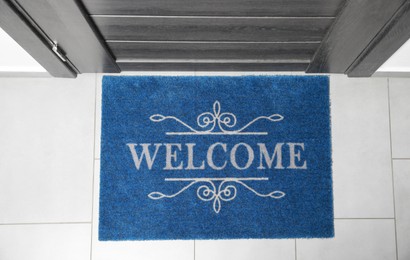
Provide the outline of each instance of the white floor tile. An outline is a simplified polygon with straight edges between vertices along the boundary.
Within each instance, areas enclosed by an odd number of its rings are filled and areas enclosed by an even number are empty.
[[[46,79],[33,78],[19,79],[6,78],[0,79],[0,202],[0,223],[87,222],[91,221],[91,211],[93,155],[95,75],[85,75],[75,80],[50,78]]]
[[[389,80],[390,100],[391,126],[392,136],[392,150],[393,158],[410,158],[410,90],[410,79],[400,78],[392,78]]]
[[[185,240],[187,241],[98,241],[98,217],[99,195],[99,165],[100,161],[96,160],[94,184],[94,203],[93,226],[92,253],[92,260],[110,260],[114,259],[129,260],[133,260],[137,259],[142,260],[156,260],[160,259],[175,260],[194,260],[194,241]]]
[[[406,260],[410,259],[410,235],[410,209],[409,205],[410,197],[410,160],[395,160],[393,164],[395,188],[396,222],[397,235],[398,257],[399,260]]]
[[[0,260],[7,260],[26,259],[35,260],[90,260],[90,246],[91,224],[38,224],[36,225],[0,225]]]
[[[331,104],[332,126],[333,162],[334,208],[336,218],[385,218],[394,217],[392,182],[389,123],[387,79],[350,79],[344,76],[331,76]]]
[[[227,259],[244,260],[252,259],[265,260],[275,259],[280,260],[295,260],[295,239],[290,239],[288,240],[204,240],[196,241],[195,252],[195,260],[225,260]]]
[[[335,238],[331,239],[311,239],[297,240],[297,260],[347,260],[396,260],[396,255],[394,221],[392,218],[391,220],[335,220]]]

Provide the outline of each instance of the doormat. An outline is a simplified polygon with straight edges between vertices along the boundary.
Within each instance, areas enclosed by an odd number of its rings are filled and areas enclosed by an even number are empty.
[[[140,77],[104,76],[103,80],[102,113],[101,170],[99,225],[99,240],[153,240],[291,238],[326,238],[334,236],[331,165],[331,141],[329,87],[328,76],[257,76],[235,77],[168,77],[148,76]]]

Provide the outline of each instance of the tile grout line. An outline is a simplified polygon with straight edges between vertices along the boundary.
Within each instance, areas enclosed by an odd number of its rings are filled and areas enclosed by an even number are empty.
[[[410,158],[392,158],[392,160],[410,160]]]
[[[295,239],[295,260],[297,260],[297,239]]]
[[[91,230],[90,249],[90,260],[92,260],[93,242],[93,233],[94,209],[94,191],[95,171],[95,162],[96,164],[95,157],[95,147],[96,143],[95,138],[96,140],[96,113],[97,107],[96,109],[97,101],[96,103],[97,97],[97,89],[98,79],[98,75],[96,72],[95,77],[95,84],[94,89],[95,87],[94,100],[94,126],[93,145],[93,164],[92,183],[92,190],[91,219]]]
[[[398,259],[398,249],[397,232],[397,228],[396,209],[395,188],[394,182],[394,178],[393,159],[392,144],[391,117],[391,113],[390,94],[390,78],[387,78],[387,93],[388,103],[389,123],[389,129],[390,143],[391,169],[392,184],[393,196],[393,200],[394,220],[395,242],[396,254],[396,259]]]
[[[196,259],[196,240],[194,240],[194,260]]]

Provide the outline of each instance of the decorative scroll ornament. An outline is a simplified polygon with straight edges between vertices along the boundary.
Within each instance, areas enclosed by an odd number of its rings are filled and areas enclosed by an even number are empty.
[[[227,130],[235,127],[237,123],[237,118],[233,113],[227,112],[221,113],[221,106],[219,101],[215,101],[213,105],[213,113],[209,112],[205,112],[201,114],[197,117],[197,124],[200,130],[196,129],[184,122],[178,118],[173,116],[166,116],[159,114],[155,114],[150,116],[150,120],[154,122],[160,122],[169,119],[174,120],[179,123],[185,127],[190,130],[187,132],[167,132],[166,135],[267,135],[267,132],[243,132],[245,130],[257,121],[263,119],[268,120],[272,122],[277,122],[283,120],[283,116],[279,114],[273,114],[269,116],[260,116],[254,119],[241,128],[234,130]],[[215,131],[218,127],[220,131]]]
[[[251,187],[245,182],[250,181],[267,181],[269,178],[168,178],[164,181],[185,182],[190,182],[177,192],[172,194],[166,194],[156,191],[148,194],[149,199],[157,200],[167,198],[173,198],[179,195],[193,186],[198,184],[196,192],[197,196],[200,200],[213,203],[213,208],[214,212],[219,213],[222,206],[222,202],[226,202],[234,200],[237,195],[237,186],[239,185],[245,188],[259,197],[279,199],[285,196],[285,193],[281,191],[273,191],[267,194],[262,194]],[[184,132],[166,132],[167,135],[267,135],[267,132],[245,132],[245,130],[257,121],[264,119],[273,122],[278,122],[285,118],[279,114],[273,114],[269,116],[261,116],[257,117],[239,129],[234,130],[237,123],[237,118],[233,113],[227,112],[221,113],[221,106],[219,101],[215,101],[213,105],[213,113],[209,112],[204,112],[197,117],[197,129],[189,125],[178,118],[173,116],[166,116],[159,114],[155,114],[149,117],[152,122],[161,122],[170,119],[176,121],[190,131]]]
[[[270,198],[279,199],[285,196],[285,193],[281,191],[273,191],[267,194],[263,194],[258,192],[245,183],[245,181],[267,181],[269,178],[169,178],[164,180],[167,181],[190,182],[177,192],[173,194],[168,195],[160,192],[153,192],[148,195],[149,199],[157,200],[165,198],[173,198],[179,195],[188,189],[196,184],[202,184],[197,189],[197,196],[200,200],[208,202],[213,201],[213,209],[216,213],[220,213],[222,201],[226,202],[231,201],[235,199],[237,194],[237,189],[235,185],[239,184],[255,194],[256,196]],[[220,184],[216,186],[215,182],[220,182]]]

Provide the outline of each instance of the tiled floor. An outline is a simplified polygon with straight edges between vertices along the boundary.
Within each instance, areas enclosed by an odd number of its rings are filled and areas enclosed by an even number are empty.
[[[102,259],[176,259],[180,260],[225,259],[281,259],[285,260],[332,259],[410,259],[410,211],[408,206],[410,198],[410,80],[394,78],[350,79],[343,76],[331,76],[331,87],[333,150],[333,169],[336,237],[332,239],[198,241],[116,242],[99,242],[97,237],[98,223],[99,159],[101,75],[84,75],[75,80],[55,79],[22,79],[0,78],[0,260],[31,259],[53,260],[58,259]]]

